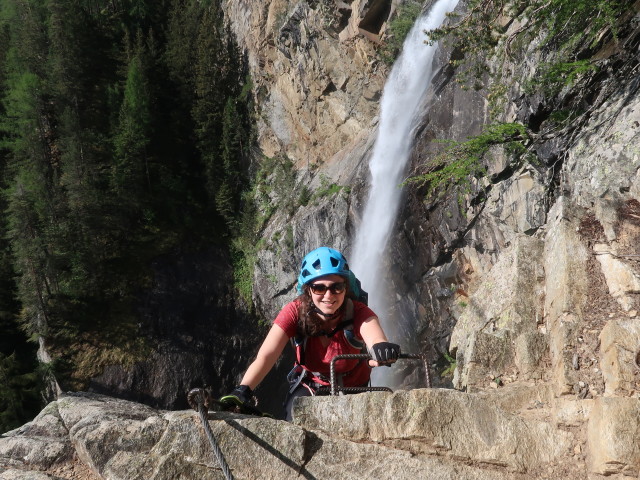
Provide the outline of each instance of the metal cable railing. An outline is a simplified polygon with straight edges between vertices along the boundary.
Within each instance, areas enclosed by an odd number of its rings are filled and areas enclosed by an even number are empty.
[[[343,354],[341,355],[337,355],[330,361],[330,394],[335,396],[338,392],[351,393],[356,393],[368,391],[386,391],[393,392],[389,387],[347,387],[337,386],[337,375],[335,371],[335,361],[342,359],[371,359],[370,354]],[[400,354],[398,359],[418,359],[422,360],[425,368],[426,384],[427,389],[431,387],[431,378],[426,357],[424,354]]]
[[[205,405],[205,399],[206,401],[204,390],[197,388],[199,389],[194,389],[189,392],[189,399],[197,403],[198,411],[203,427],[211,445],[215,455],[222,470],[226,480],[233,480],[233,476],[227,463],[209,425],[208,419],[207,408]]]

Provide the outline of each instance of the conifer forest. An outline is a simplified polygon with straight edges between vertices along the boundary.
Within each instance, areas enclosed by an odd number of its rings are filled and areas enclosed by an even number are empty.
[[[64,379],[73,363],[92,362],[86,348],[127,356],[131,350],[143,355],[133,303],[137,290],[149,281],[149,260],[177,248],[196,248],[205,241],[229,249],[240,228],[243,192],[248,188],[252,134],[250,83],[242,56],[225,26],[218,0],[0,0],[0,432],[23,424],[42,408],[42,382],[54,368],[56,377]],[[38,342],[44,341],[57,360],[44,364],[36,361]]]

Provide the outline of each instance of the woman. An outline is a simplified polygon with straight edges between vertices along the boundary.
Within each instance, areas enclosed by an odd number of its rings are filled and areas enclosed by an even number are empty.
[[[374,312],[365,304],[349,298],[351,289],[355,288],[355,277],[350,270],[344,256],[336,250],[326,247],[321,247],[307,254],[302,263],[297,289],[300,295],[281,310],[256,356],[244,375],[240,384],[231,394],[219,399],[222,403],[242,405],[250,401],[254,390],[275,364],[289,339],[294,339],[297,359],[296,365],[289,376],[291,387],[285,406],[286,419],[290,421],[293,401],[296,397],[313,395],[320,386],[328,385],[331,359],[336,355],[360,353],[364,342],[372,358],[367,362],[356,360],[340,360],[336,362],[335,371],[342,376],[344,386],[367,386],[370,376],[370,367],[392,364],[400,355],[400,347],[388,341]]]

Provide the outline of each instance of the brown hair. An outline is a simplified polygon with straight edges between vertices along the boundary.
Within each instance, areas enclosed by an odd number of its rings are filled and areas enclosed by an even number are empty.
[[[305,336],[318,336],[326,333],[324,329],[325,323],[321,316],[316,311],[316,307],[313,301],[310,290],[309,285],[304,285],[302,294],[297,297],[298,305],[298,334]],[[349,287],[349,282],[345,280],[346,288],[344,300],[336,313],[342,315],[346,308],[347,300],[350,296]]]

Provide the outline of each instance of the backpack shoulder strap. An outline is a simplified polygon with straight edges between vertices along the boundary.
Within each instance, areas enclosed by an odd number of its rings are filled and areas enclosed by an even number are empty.
[[[352,300],[348,298],[346,300],[346,305],[344,321],[342,322],[352,322],[352,321],[354,317],[354,305]]]
[[[355,308],[352,300],[347,298],[347,302],[345,314],[345,319],[343,323],[344,327],[343,328],[345,337],[349,344],[353,347],[359,349],[363,349],[365,345],[363,340],[357,338],[354,331],[354,312]]]

